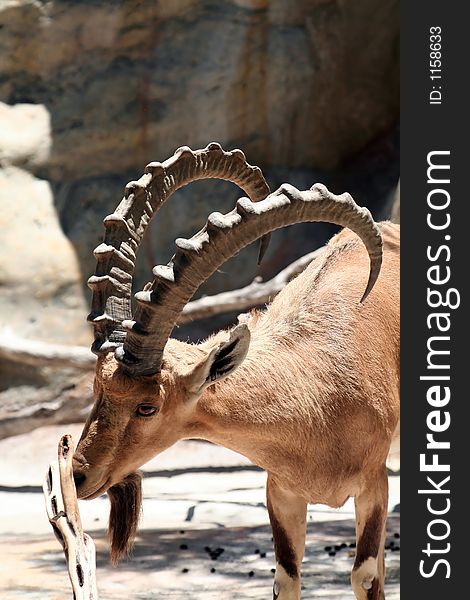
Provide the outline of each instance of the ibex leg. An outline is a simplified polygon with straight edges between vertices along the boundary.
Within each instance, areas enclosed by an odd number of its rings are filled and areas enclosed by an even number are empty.
[[[275,483],[271,476],[268,476],[267,487],[267,503],[273,535],[276,560],[276,570],[273,591],[273,600],[298,600],[300,596],[300,567],[304,552],[306,529],[306,518],[307,504],[305,500],[288,491],[281,488]]]
[[[388,491],[388,482],[385,464],[380,471],[367,479],[361,492],[355,497],[357,546],[355,562],[353,568],[351,578],[353,590],[358,600],[384,600],[384,578],[385,574],[384,557],[385,531],[387,515]]]

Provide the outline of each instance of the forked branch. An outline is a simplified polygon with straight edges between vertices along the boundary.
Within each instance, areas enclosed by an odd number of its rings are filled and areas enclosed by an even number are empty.
[[[257,277],[248,285],[242,288],[200,298],[189,302],[184,308],[177,321],[178,325],[220,314],[236,311],[244,311],[250,308],[268,303],[295,277],[301,273],[309,264],[318,257],[323,250],[323,247],[301,257],[289,265],[270,280],[263,282]]]
[[[248,285],[242,288],[209,296],[205,296],[190,302],[185,306],[178,320],[178,325],[182,325],[205,318],[234,311],[245,311],[250,308],[268,303],[295,277],[303,271],[323,251],[323,247],[301,257],[289,265],[270,280],[263,282],[257,277]],[[8,332],[0,332],[0,358],[34,366],[65,367],[71,367],[88,371],[94,367],[97,358],[87,347],[61,345],[20,338]]]
[[[83,532],[72,470],[73,442],[70,435],[64,435],[61,439],[58,446],[58,460],[50,465],[43,485],[47,514],[55,535],[61,544],[65,554],[69,576],[73,591],[73,600],[97,600],[95,549],[94,543],[91,537]]]

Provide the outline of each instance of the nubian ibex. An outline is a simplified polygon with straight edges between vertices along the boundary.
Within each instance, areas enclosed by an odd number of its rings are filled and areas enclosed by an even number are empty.
[[[141,504],[141,485],[138,467],[180,439],[201,438],[237,451],[267,471],[267,505],[273,533],[276,561],[273,594],[278,600],[291,600],[300,598],[300,569],[304,551],[307,503],[321,503],[340,508],[350,496],[355,499],[357,548],[351,579],[357,600],[384,599],[384,548],[388,490],[386,462],[392,439],[397,435],[399,416],[399,228],[387,222],[376,225],[367,209],[358,207],[349,194],[333,195],[320,183],[303,192],[285,183],[271,195],[259,168],[248,165],[241,150],[226,152],[215,142],[200,151],[182,147],[165,163],[150,163],[141,179],[127,185],[125,195],[115,212],[105,219],[105,241],[96,248],[97,269],[88,282],[93,291],[91,315],[95,336],[92,349],[98,356],[94,386],[95,402],[74,456],[74,474],[79,498],[92,499],[107,491],[111,499],[110,530],[112,559],[116,561],[127,551],[136,530]],[[282,290],[265,310],[251,313],[247,319],[227,331],[221,331],[196,345],[169,338],[182,309],[203,282],[240,249],[280,227],[306,221],[326,221],[346,227],[329,242],[321,256]],[[192,181],[204,178],[221,178],[238,184],[250,198],[241,198],[229,214],[211,213],[204,228],[190,239],[176,239],[176,251],[169,265],[153,268],[154,280],[136,294],[135,315],[131,310],[131,285],[137,250],[149,221],[174,191]]]

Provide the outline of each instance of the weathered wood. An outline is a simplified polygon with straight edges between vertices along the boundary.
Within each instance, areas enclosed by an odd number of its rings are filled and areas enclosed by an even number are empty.
[[[97,600],[95,546],[91,537],[83,532],[72,469],[73,443],[71,435],[64,435],[61,439],[58,446],[58,460],[50,465],[43,486],[47,514],[55,535],[61,544],[65,554],[68,572],[72,587],[74,600]]]
[[[287,285],[287,283],[305,269],[321,252],[321,248],[300,258],[287,267],[270,280],[263,282],[258,278],[243,288],[200,298],[187,304],[178,320],[179,325],[216,315],[236,311],[243,311],[255,306],[266,304]],[[0,332],[0,357],[8,360],[33,366],[70,367],[90,371],[94,366],[97,358],[88,348],[80,346],[67,346],[19,338],[11,333]]]
[[[33,366],[68,367],[72,367],[89,371],[93,368],[96,361],[96,356],[91,352],[89,348],[80,346],[67,346],[39,341],[22,339],[10,333],[0,333],[0,357],[9,360]]]
[[[80,373],[45,386],[34,389],[21,386],[0,393],[0,439],[15,435],[24,434],[40,426],[67,423],[85,422],[93,399],[93,370],[86,373]]]
[[[92,375],[96,358],[87,347],[61,345],[22,339],[9,332],[2,331],[0,335],[0,359],[5,359],[19,363],[39,367],[76,368],[87,372],[72,376],[65,381],[57,381],[56,384],[28,390],[26,398],[24,390],[20,389],[15,394],[15,388],[8,390],[9,402],[0,405],[0,439],[10,436],[28,432],[37,427],[52,424],[80,422],[86,419],[88,408],[92,403]],[[241,311],[267,303],[292,279],[305,269],[324,250],[321,248],[300,258],[287,267],[270,280],[263,282],[257,278],[246,287],[198,299],[189,303],[180,317],[179,324],[183,324],[226,312]]]
[[[241,311],[270,302],[276,294],[280,292],[291,280],[305,269],[312,261],[316,259],[324,249],[320,248],[300,258],[281,271],[273,278],[264,283],[258,276],[252,283],[242,288],[197,299],[188,303],[177,321],[179,325],[207,317],[234,311]]]

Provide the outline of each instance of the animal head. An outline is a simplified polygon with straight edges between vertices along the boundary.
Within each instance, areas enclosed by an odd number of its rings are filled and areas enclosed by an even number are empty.
[[[198,400],[214,382],[230,376],[246,357],[250,342],[250,330],[245,322],[228,331],[222,331],[199,345],[186,344],[169,338],[182,310],[201,284],[227,260],[248,244],[262,237],[264,250],[271,230],[302,221],[326,221],[349,227],[361,237],[369,253],[370,261],[369,281],[363,296],[363,301],[377,280],[382,258],[382,238],[368,210],[358,207],[347,193],[337,197],[319,184],[304,192],[286,184],[271,195],[260,170],[247,164],[242,151],[225,152],[218,144],[210,144],[207,148],[193,152],[187,147],[179,149],[174,156],[163,163],[150,163],[141,179],[126,186],[125,196],[114,213],[105,219],[105,241],[94,250],[97,261],[96,273],[88,280],[93,293],[91,312],[88,318],[93,323],[95,339],[91,348],[98,356],[94,386],[95,404],[87,421],[74,458],[74,476],[79,497],[90,499],[108,490],[111,500],[112,557],[115,561],[124,553],[135,530],[141,503],[140,480],[135,473],[140,466],[181,438],[190,437],[197,415]],[[131,284],[137,250],[148,223],[173,192],[191,181],[202,178],[223,178],[237,183],[250,197],[240,199],[233,210],[225,215],[214,213],[210,215],[204,228],[191,238],[176,240],[176,252],[169,264],[153,268],[154,281],[137,293],[135,314],[131,309]]]
[[[88,499],[95,498],[134,472],[144,463],[182,438],[190,435],[193,428],[198,399],[208,387],[230,375],[245,358],[250,343],[250,331],[244,323],[229,331],[223,331],[201,344],[193,345],[169,339],[159,371],[149,376],[134,376],[125,371],[113,353],[108,353],[98,358],[94,383],[95,404],[85,425],[75,456],[74,476],[79,497]]]

